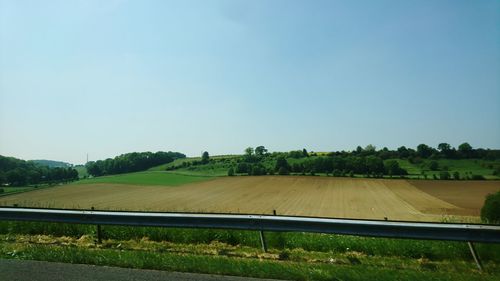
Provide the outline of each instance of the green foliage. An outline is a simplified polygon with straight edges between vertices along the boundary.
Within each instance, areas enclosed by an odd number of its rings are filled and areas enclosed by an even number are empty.
[[[422,157],[423,158],[427,158],[431,156],[433,152],[433,149],[427,145],[425,144],[419,144],[417,147],[417,152],[418,156]]]
[[[289,174],[288,170],[284,167],[283,166],[279,168],[278,173],[280,175],[287,175]]]
[[[277,173],[281,175],[285,175],[289,174],[290,166],[285,157],[278,157],[276,161],[275,170],[279,172]]]
[[[228,171],[228,176],[234,176],[235,175],[234,168],[232,167],[230,167]]]
[[[288,156],[291,158],[299,159],[304,157],[304,155],[302,151],[300,150],[296,150],[288,152]]]
[[[245,155],[248,156],[252,156],[254,153],[254,149],[251,147],[247,147],[245,150]]]
[[[373,177],[394,176],[407,176],[411,178],[440,178],[440,171],[449,171],[450,178],[455,178],[456,172],[465,179],[470,179],[474,174],[481,175],[488,179],[498,179],[500,176],[494,175],[496,169],[500,170],[500,161],[477,159],[457,159],[463,156],[447,143],[439,143],[439,151],[427,145],[420,146],[420,152],[411,148],[401,147],[396,150],[390,150],[385,147],[379,151],[373,146],[368,146],[364,149],[360,148],[351,152],[340,151],[327,153],[307,153],[307,150],[294,150],[287,152],[277,152],[269,153],[264,146],[258,146],[254,149],[250,147],[246,149],[244,155],[216,156],[211,157],[207,164],[203,164],[200,157],[194,158],[177,159],[172,162],[152,169],[168,170],[177,173],[189,175],[226,176],[231,166],[236,174],[261,175],[279,172],[281,166],[286,167],[288,173],[297,174],[311,174],[330,175],[336,170],[335,175],[349,175],[350,170],[355,174]],[[500,150],[472,149],[471,155],[476,157],[493,158],[500,157]],[[428,156],[424,158],[419,155]],[[453,158],[443,158],[448,156]],[[286,161],[288,165],[282,162]]]
[[[55,168],[58,167],[63,168],[67,168],[73,166],[69,163],[60,161],[49,160],[45,160],[44,159],[40,160],[29,160],[29,162],[34,162],[32,163],[38,164],[43,166],[47,166],[51,168]]]
[[[489,223],[496,224],[500,224],[500,191],[496,192],[496,193],[487,195],[486,198],[485,202],[481,210],[481,218],[484,222]]]
[[[203,164],[207,164],[209,161],[209,154],[206,150],[205,152],[203,152],[201,159],[201,163]]]
[[[460,180],[460,173],[457,171],[456,170],[453,174],[453,178],[456,180]]]
[[[482,175],[480,175],[472,174],[471,179],[474,180],[485,180],[485,177]]]
[[[120,174],[147,170],[152,167],[171,162],[178,158],[185,158],[184,154],[177,152],[164,152],[160,151],[155,153],[149,152],[142,152],[140,153],[136,152],[123,154],[112,159],[111,158],[104,160],[99,160],[95,162],[90,162],[85,165],[89,174],[95,177],[106,175]]]
[[[391,176],[396,175],[406,175],[407,173],[407,171],[401,168],[398,161],[394,160],[388,160],[384,163],[384,167],[387,174]]]
[[[252,164],[251,166],[250,164],[250,169],[248,173],[250,175],[258,176],[261,175],[266,175],[267,173],[266,168],[261,164]]]
[[[472,147],[469,143],[465,142],[466,143],[463,143],[458,146],[458,150],[461,152],[466,154],[471,152],[472,151]]]
[[[439,175],[439,178],[442,180],[449,180],[450,178],[450,173],[447,171],[441,171]]]
[[[434,161],[429,162],[429,168],[431,171],[435,171],[439,170],[439,166],[438,162],[433,160]]]
[[[255,154],[258,156],[263,156],[269,151],[263,146],[259,146],[255,148]]]
[[[11,186],[21,186],[46,183],[68,182],[78,179],[78,172],[74,169],[70,167],[59,167],[51,168],[47,166],[38,164],[32,161],[26,161],[10,157],[5,157],[0,155],[0,184],[5,184]]]

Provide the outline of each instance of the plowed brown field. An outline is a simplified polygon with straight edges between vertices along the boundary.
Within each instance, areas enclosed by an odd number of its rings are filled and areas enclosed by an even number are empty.
[[[134,210],[179,211],[269,214],[275,209],[278,214],[329,217],[377,219],[424,221],[439,221],[446,215],[477,216],[486,193],[500,190],[500,182],[454,182],[340,178],[320,177],[274,176],[244,177],[225,177],[214,180],[173,187],[106,184],[92,184],[70,185],[13,195],[0,198],[0,205],[9,205],[72,208],[88,208],[92,206],[99,209]],[[441,188],[455,195],[448,197],[446,191],[438,192]]]

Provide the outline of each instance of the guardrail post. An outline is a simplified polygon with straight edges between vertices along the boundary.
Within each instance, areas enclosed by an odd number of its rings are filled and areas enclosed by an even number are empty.
[[[98,244],[102,244],[102,234],[101,225],[97,225],[97,232],[96,230],[97,238],[97,242]],[[94,207],[91,207],[92,212],[94,209]]]
[[[267,252],[267,244],[265,238],[264,232],[261,229],[260,234],[260,238],[262,249],[265,252]]]
[[[264,231],[260,230],[262,231],[259,231],[261,244],[262,250],[265,252],[267,252],[267,243],[265,239]],[[276,211],[277,210],[273,209],[273,215],[276,215]]]
[[[480,259],[472,242],[468,241],[470,242],[467,242],[472,255],[475,262],[479,270],[479,271],[483,271],[483,267]]]
[[[102,242],[102,236],[101,229],[101,225],[97,225],[97,238],[98,244],[101,244]]]

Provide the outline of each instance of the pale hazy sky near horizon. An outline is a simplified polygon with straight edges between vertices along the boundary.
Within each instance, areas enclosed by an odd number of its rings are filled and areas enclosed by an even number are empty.
[[[76,164],[84,162],[87,152],[92,161],[134,151],[173,150],[197,157],[205,149],[213,155],[242,153],[245,147],[263,145],[273,152],[305,148],[316,151],[350,150],[359,145],[396,148],[402,145],[410,147],[425,143],[435,147],[442,141],[456,146],[467,140],[473,147],[500,148],[500,1],[362,0],[348,1],[125,1],[76,0],[56,1],[0,0],[0,154],[25,159],[48,159],[65,161]]]

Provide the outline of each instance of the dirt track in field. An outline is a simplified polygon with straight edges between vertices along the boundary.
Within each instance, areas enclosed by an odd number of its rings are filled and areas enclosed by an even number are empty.
[[[477,215],[484,199],[483,193],[487,190],[500,190],[500,182],[493,182],[485,187],[469,186],[467,182],[456,182],[446,183],[442,189],[457,189],[456,200],[438,192],[444,182],[438,181],[418,181],[316,177],[278,176],[262,176],[260,177],[226,177],[214,180],[174,187],[121,185],[111,184],[91,184],[71,185],[13,195],[0,198],[0,205],[11,205],[15,203],[24,206],[75,208],[87,208],[129,210],[212,212],[271,214],[273,209],[279,214],[328,217],[378,219],[422,221],[439,221],[446,215]],[[461,191],[465,199],[460,199]]]

